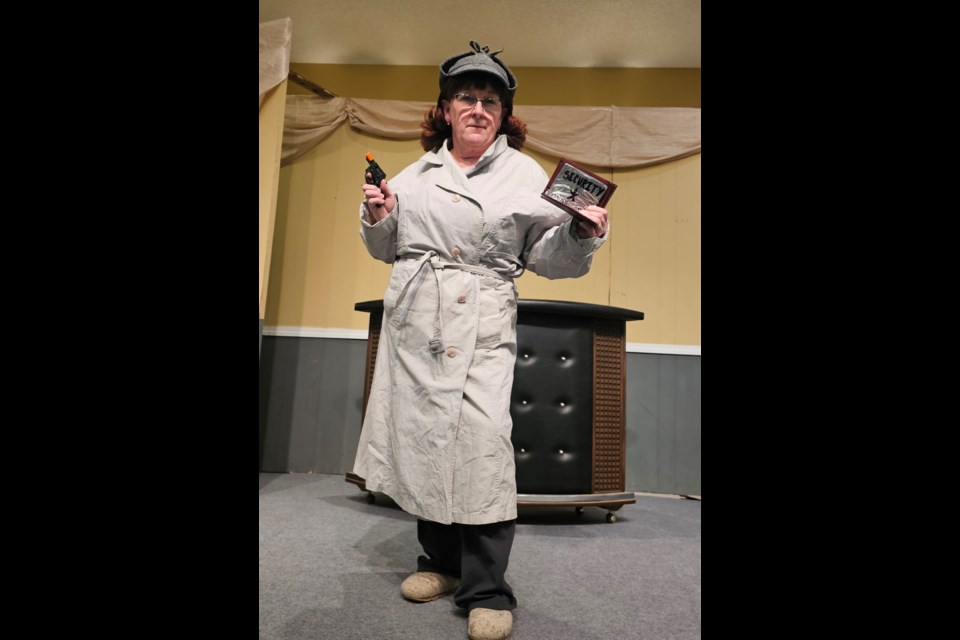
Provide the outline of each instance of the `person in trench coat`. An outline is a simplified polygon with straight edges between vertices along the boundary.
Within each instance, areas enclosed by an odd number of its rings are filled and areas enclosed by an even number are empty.
[[[468,636],[475,640],[508,637],[517,600],[505,578],[517,518],[514,452],[511,440],[510,400],[516,354],[517,292],[513,281],[527,269],[550,279],[580,277],[589,271],[593,256],[607,238],[607,210],[593,205],[582,211],[591,222],[578,221],[540,197],[548,178],[537,162],[519,152],[525,139],[525,125],[512,115],[516,78],[494,52],[471,41],[471,51],[445,60],[440,67],[440,94],[436,106],[425,115],[421,143],[427,153],[396,176],[377,185],[365,184],[360,213],[362,239],[372,257],[394,265],[384,299],[384,316],[373,379],[354,468],[369,490],[383,492],[418,519],[418,538],[424,550],[415,573],[402,582],[401,593],[409,600],[426,602],[453,592],[456,605],[469,610]]]

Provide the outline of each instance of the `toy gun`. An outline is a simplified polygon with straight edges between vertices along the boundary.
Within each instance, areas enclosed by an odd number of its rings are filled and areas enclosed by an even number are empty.
[[[365,179],[367,183],[380,187],[381,181],[387,177],[385,173],[374,159],[371,153],[366,153],[365,157],[368,162],[369,166],[366,172],[365,172]],[[366,176],[369,172],[370,177]]]

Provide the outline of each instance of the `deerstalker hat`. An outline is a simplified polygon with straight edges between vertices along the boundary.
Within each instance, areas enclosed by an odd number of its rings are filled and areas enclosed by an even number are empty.
[[[441,63],[439,82],[442,89],[444,79],[471,71],[486,72],[499,78],[504,84],[510,96],[514,96],[517,86],[517,82],[515,77],[508,66],[495,57],[503,50],[490,53],[488,45],[482,47],[475,41],[469,41],[472,51],[454,56]]]

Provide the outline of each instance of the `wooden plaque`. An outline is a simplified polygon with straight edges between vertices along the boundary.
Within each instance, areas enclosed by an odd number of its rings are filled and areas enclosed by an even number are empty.
[[[589,221],[579,210],[591,204],[605,208],[617,185],[587,170],[571,161],[562,158],[543,192],[541,197],[578,218]]]

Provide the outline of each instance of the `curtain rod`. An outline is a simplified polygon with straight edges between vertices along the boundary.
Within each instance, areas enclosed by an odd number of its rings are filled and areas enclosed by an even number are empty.
[[[335,94],[305,78],[299,74],[293,71],[289,71],[288,78],[295,83],[323,97],[337,97]]]

